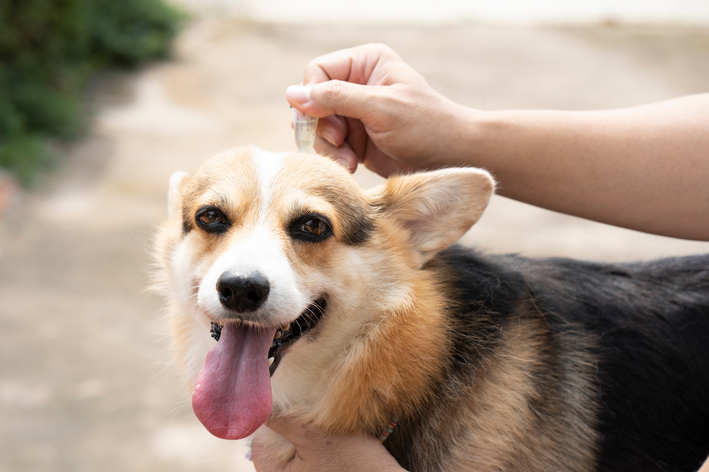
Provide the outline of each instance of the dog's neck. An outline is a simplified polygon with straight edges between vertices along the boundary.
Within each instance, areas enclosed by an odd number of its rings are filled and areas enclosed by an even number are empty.
[[[352,432],[365,431],[376,436],[394,416],[406,417],[418,411],[427,400],[426,393],[432,380],[440,376],[448,346],[442,340],[448,339],[446,319],[444,312],[445,301],[431,271],[415,271],[403,287],[399,287],[400,299],[388,309],[371,318],[380,320],[365,326],[347,350],[345,355],[328,374],[323,390],[312,410],[304,413],[310,421],[326,429]]]

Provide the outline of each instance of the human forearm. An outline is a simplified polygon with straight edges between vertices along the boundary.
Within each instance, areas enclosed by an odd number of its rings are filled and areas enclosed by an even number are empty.
[[[525,202],[581,217],[647,232],[683,238],[709,240],[709,97],[707,93],[630,109],[586,112],[570,111],[501,111],[489,112],[469,109],[451,102],[434,91],[423,78],[390,49],[381,45],[366,45],[329,54],[314,60],[306,67],[305,87],[290,87],[287,96],[291,104],[305,113],[321,117],[315,149],[336,159],[352,171],[360,164],[385,177],[392,174],[455,165],[471,165],[489,169],[497,177],[501,194]]]
[[[541,111],[515,111],[483,112],[470,110],[464,118],[468,127],[461,135],[454,153],[445,158],[447,165],[475,165],[492,171],[500,182],[500,193],[511,198],[565,213],[642,231],[683,238],[709,240],[709,93],[630,109],[590,112]]]

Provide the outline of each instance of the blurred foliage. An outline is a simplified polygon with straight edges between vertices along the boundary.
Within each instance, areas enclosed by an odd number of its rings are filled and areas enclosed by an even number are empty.
[[[49,162],[50,150],[49,141],[53,139],[67,140],[78,135],[86,125],[82,99],[83,92],[91,76],[102,69],[116,67],[134,67],[148,60],[165,56],[183,18],[181,13],[159,0],[0,0],[0,166],[10,169],[26,184]]]

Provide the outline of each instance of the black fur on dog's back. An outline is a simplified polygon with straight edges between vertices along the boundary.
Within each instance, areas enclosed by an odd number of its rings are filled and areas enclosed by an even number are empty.
[[[435,470],[448,463],[455,448],[463,452],[456,465],[506,470],[696,471],[709,454],[709,256],[695,256],[629,264],[602,264],[555,258],[534,260],[515,256],[492,256],[455,246],[442,252],[423,269],[435,272],[450,299],[450,361],[419,417],[403,418],[385,445],[406,469]],[[488,416],[497,403],[480,401],[500,378],[509,380],[509,399],[523,398],[524,408],[518,412],[497,415],[511,420],[484,424],[469,419]],[[517,352],[534,352],[534,359],[520,359],[518,373],[501,375],[497,365],[511,366]],[[501,458],[494,455],[500,451],[486,450],[487,443],[509,448]]]
[[[696,471],[709,454],[709,255],[658,260],[646,263],[610,265],[587,263],[561,259],[539,261],[547,268],[530,266],[530,273],[525,275],[534,289],[538,303],[544,310],[557,315],[549,317],[551,326],[558,330],[557,316],[597,335],[599,364],[598,380],[601,392],[599,470]]]

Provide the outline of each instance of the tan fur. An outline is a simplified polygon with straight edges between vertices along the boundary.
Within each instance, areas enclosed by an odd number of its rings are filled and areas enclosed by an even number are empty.
[[[461,445],[445,468],[452,470],[484,472],[501,470],[525,472],[554,470],[557,463],[568,463],[568,470],[594,470],[594,455],[588,444],[596,440],[596,434],[592,427],[593,421],[590,417],[587,422],[572,425],[564,424],[560,410],[560,423],[551,425],[546,423],[543,428],[554,427],[553,434],[541,434],[539,422],[530,408],[528,399],[549,394],[533,390],[534,380],[531,370],[535,364],[545,361],[539,354],[544,348],[539,341],[540,327],[533,321],[520,319],[516,325],[506,326],[503,347],[500,351],[495,353],[495,362],[491,362],[483,374],[475,389],[462,396],[460,414],[470,426],[463,437],[456,439]],[[578,388],[582,390],[590,388],[586,379],[580,378]],[[582,428],[581,434],[570,434],[573,428]]]
[[[319,388],[324,392],[316,408],[307,418],[320,426],[351,432],[366,431],[372,434],[380,432],[392,416],[414,414],[422,405],[432,379],[438,376],[440,368],[439,360],[447,348],[446,337],[439,309],[442,304],[434,285],[423,277],[417,280],[402,281],[410,290],[398,305],[379,313],[357,332],[349,345],[343,349],[347,354],[328,369]]]
[[[433,173],[391,177],[382,187],[372,190],[371,195],[372,201],[380,210],[383,218],[391,218],[408,232],[408,245],[416,250],[418,254],[414,268],[418,269],[434,255],[457,241],[481,216],[494,190],[494,182],[487,172],[477,169],[445,169]]]

